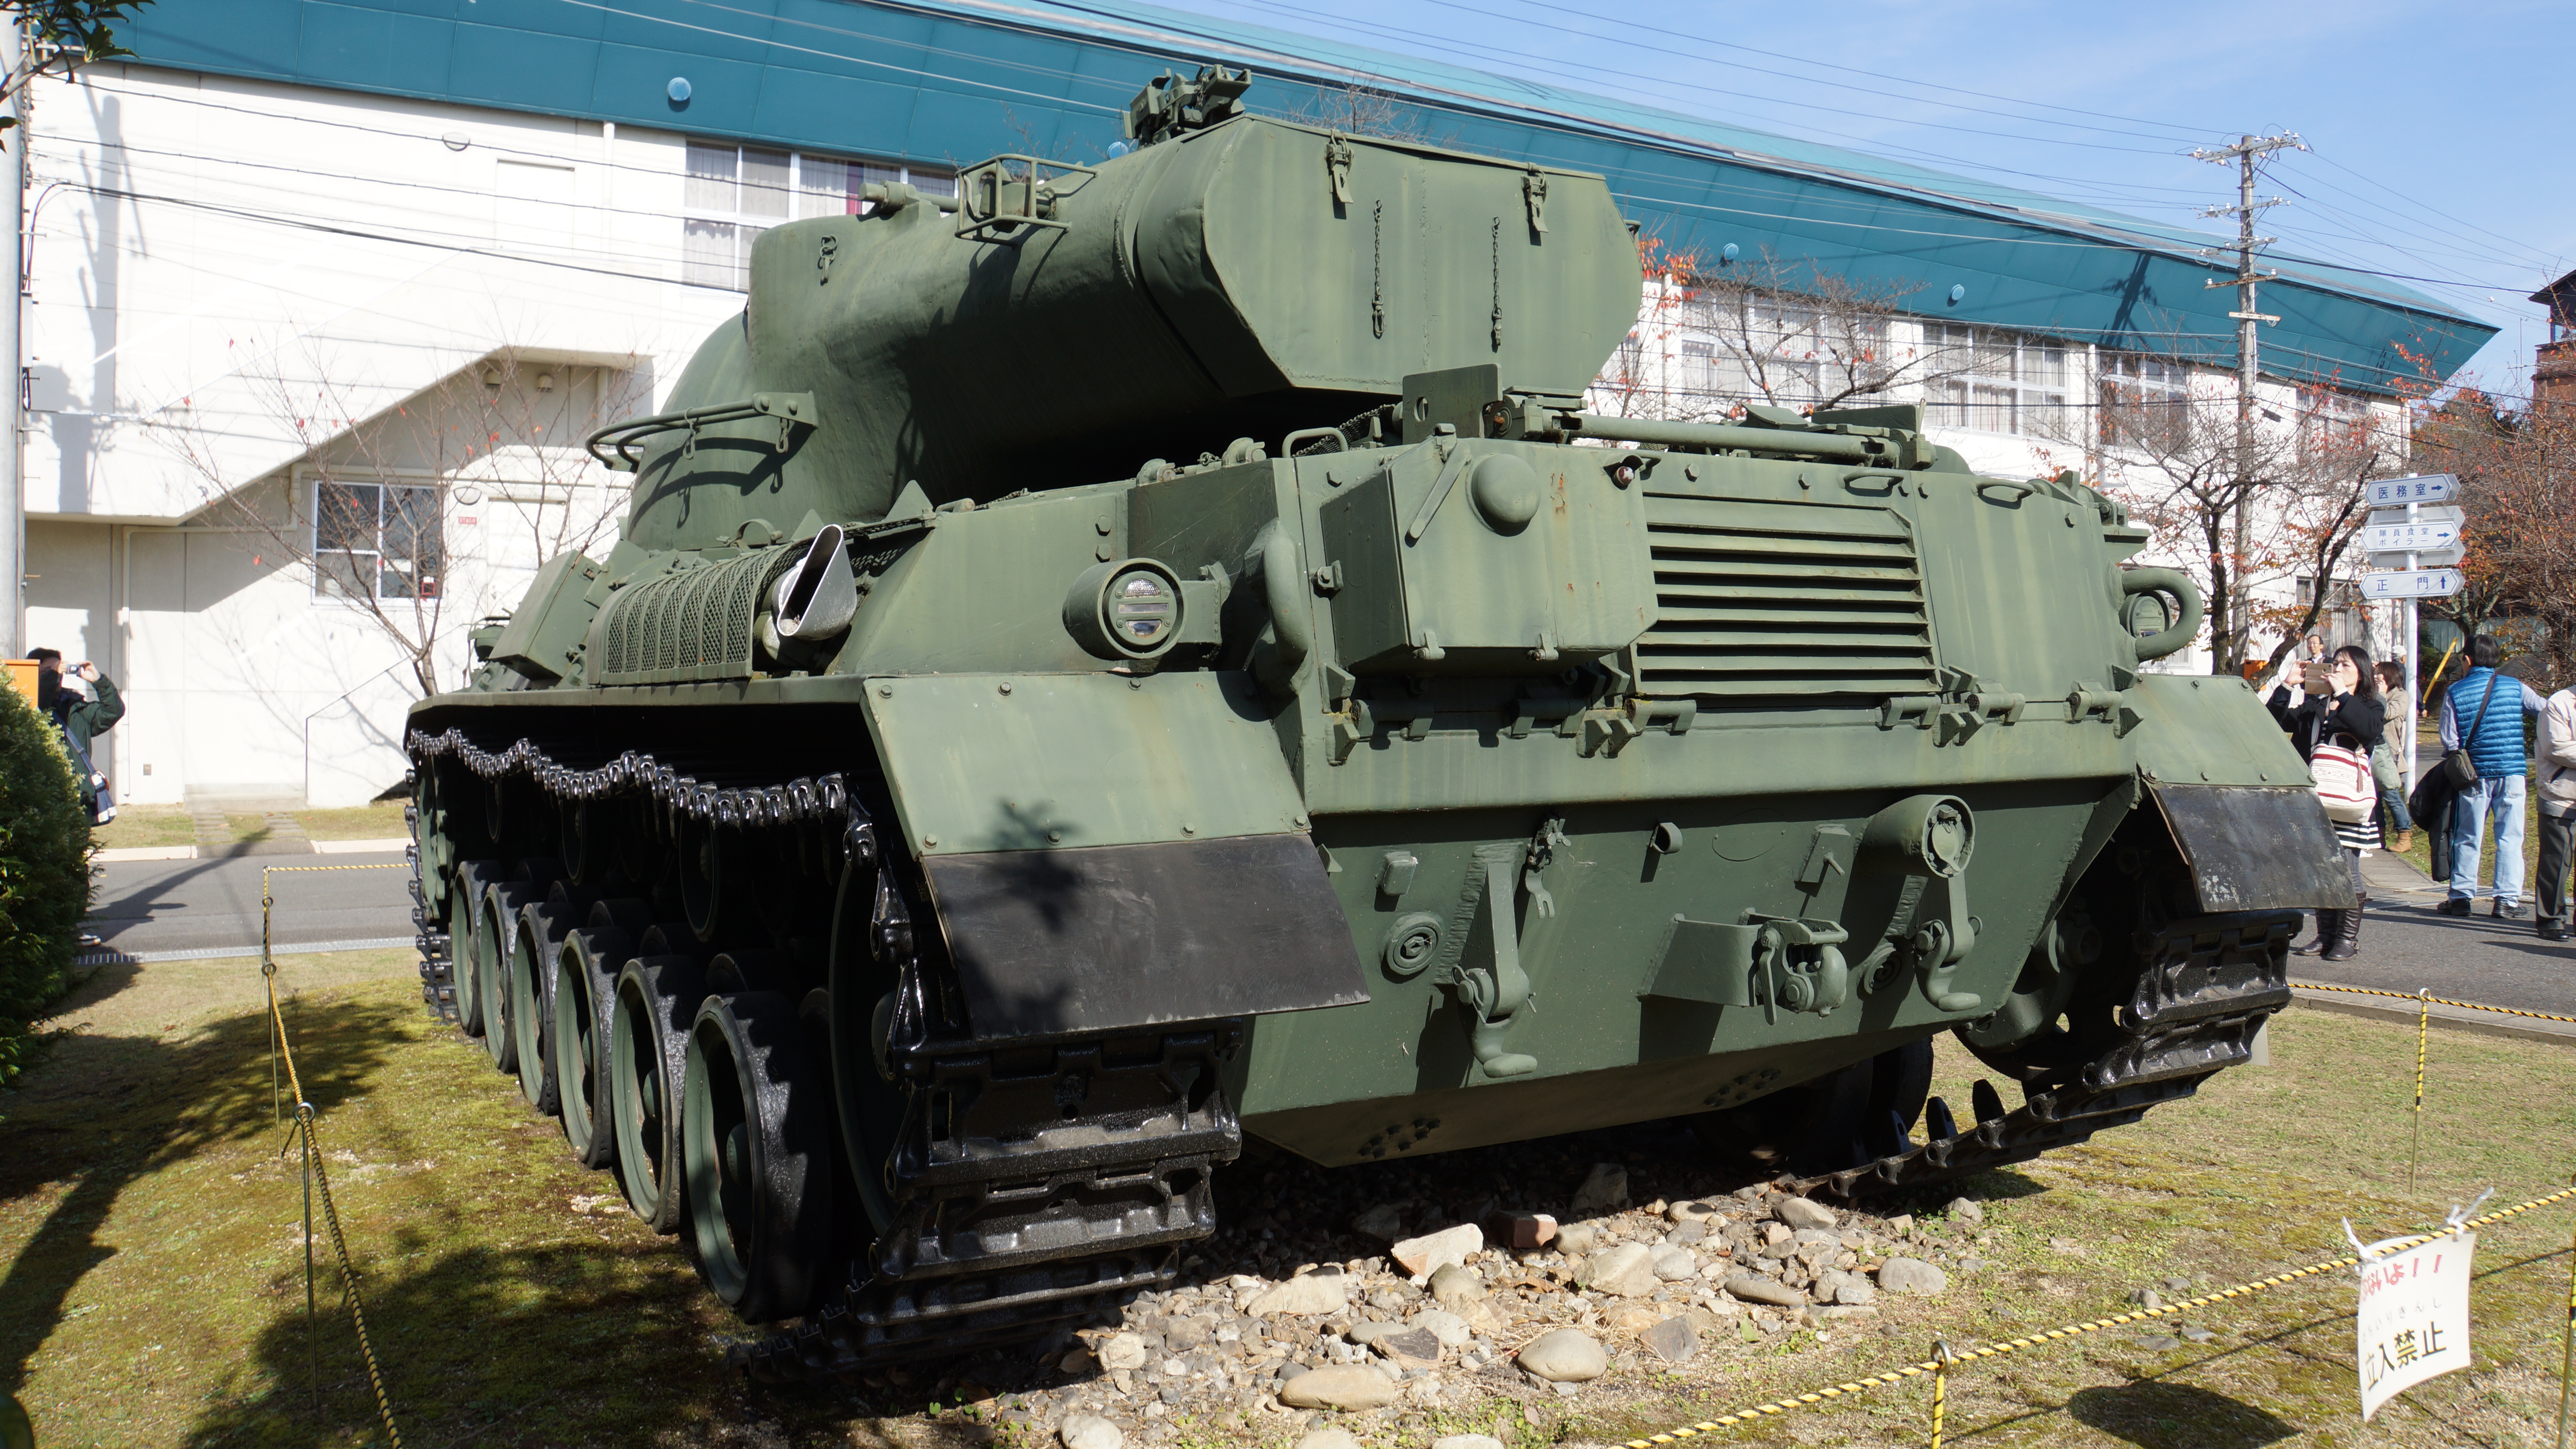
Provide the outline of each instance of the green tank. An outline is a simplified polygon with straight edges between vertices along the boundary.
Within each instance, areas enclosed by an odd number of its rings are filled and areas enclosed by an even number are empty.
[[[1093,168],[1005,156],[965,172],[955,199],[872,186],[867,214],[781,224],[757,240],[747,308],[706,340],[664,413],[603,430],[592,449],[635,474],[632,512],[612,553],[548,562],[515,612],[476,631],[472,682],[410,715],[424,988],[660,1231],[685,1235],[711,1289],[750,1323],[803,1322],[743,1357],[763,1377],[834,1371],[1016,1338],[1159,1284],[1219,1219],[1210,1177],[1252,1138],[1327,1167],[1672,1117],[1819,1197],[1912,1187],[2030,1157],[2189,1094],[2287,1003],[2286,948],[2301,909],[2349,905],[2350,881],[2301,761],[2242,681],[2144,672],[2199,629],[2200,599],[2184,574],[2126,565],[2148,534],[2078,479],[1976,476],[1905,407],[1748,415],[1724,427],[1595,416],[1583,394],[1638,315],[1639,251],[1602,178],[1249,116],[1239,72],[1153,84],[1130,109],[1131,152]],[[1927,1095],[1934,1035],[1954,1032],[2020,1100],[1981,1082],[1965,1116]]]

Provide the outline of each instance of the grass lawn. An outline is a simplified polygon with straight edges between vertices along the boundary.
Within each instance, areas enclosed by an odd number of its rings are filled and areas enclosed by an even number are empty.
[[[408,837],[410,828],[405,824],[403,801],[394,801],[360,806],[326,809],[309,809],[295,812],[295,817],[309,838],[315,840],[384,840]]]
[[[1033,1446],[929,1395],[874,1402],[752,1388],[723,1366],[721,1345],[743,1330],[701,1290],[685,1257],[627,1215],[608,1177],[583,1171],[487,1059],[422,1014],[406,951],[290,958],[279,977],[378,1356],[408,1444]],[[384,1442],[322,1243],[319,1409],[308,1389],[299,1172],[273,1115],[260,979],[252,961],[112,968],[65,1004],[49,1054],[0,1097],[0,1387],[28,1404],[42,1445],[354,1445]],[[2272,1026],[2273,1067],[2229,1072],[2197,1096],[2087,1145],[1966,1184],[1987,1207],[1981,1259],[1939,1299],[1882,1299],[1882,1316],[1712,1352],[1669,1372],[1630,1359],[1575,1398],[1508,1410],[1513,1449],[1607,1443],[1924,1357],[1937,1335],[1962,1345],[2112,1313],[2153,1277],[2204,1275],[2220,1286],[2343,1252],[2340,1217],[2369,1238],[2416,1230],[2487,1185],[2504,1204],[2555,1190],[2576,1164],[2571,1048],[2446,1031],[2434,1034],[2421,1181],[2406,1184],[2413,1031],[2358,1018],[2295,1010]],[[1961,1370],[1950,1382],[1949,1433],[1968,1445],[2143,1445],[2155,1449],[2548,1443],[2575,1214],[2558,1207],[2488,1229],[2479,1246],[2474,1370],[2429,1382],[2362,1425],[2353,1382],[2352,1279],[2342,1272],[2186,1316],[2215,1339],[2159,1351],[2118,1330]],[[1929,1386],[1911,1383],[1707,1437],[1710,1444],[1912,1444],[1924,1438]],[[1411,1447],[1503,1416],[1474,1409],[1355,1425],[1374,1445]],[[1293,1441],[1295,1421],[1269,1416],[1260,1434],[1178,1425],[1166,1449]],[[1964,1112],[1973,1063],[1945,1040],[1937,1088]]]
[[[120,807],[116,819],[104,827],[92,827],[92,843],[99,848],[121,848],[188,845],[197,843],[193,822],[183,805],[126,805]]]

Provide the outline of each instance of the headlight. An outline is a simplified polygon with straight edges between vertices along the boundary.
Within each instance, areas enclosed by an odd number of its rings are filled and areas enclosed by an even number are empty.
[[[1070,635],[1092,656],[1115,661],[1151,659],[1164,653],[1179,636],[1185,608],[1179,580],[1166,566],[1146,558],[1098,564],[1079,576],[1063,605],[1063,621]]]

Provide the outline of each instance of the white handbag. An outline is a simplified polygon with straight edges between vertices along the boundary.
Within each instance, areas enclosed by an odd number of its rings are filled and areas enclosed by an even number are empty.
[[[2339,742],[2348,737],[2338,736],[2336,742],[2318,744],[2310,759],[2315,792],[2329,819],[2342,824],[2365,823],[2378,802],[2378,791],[2368,752]]]

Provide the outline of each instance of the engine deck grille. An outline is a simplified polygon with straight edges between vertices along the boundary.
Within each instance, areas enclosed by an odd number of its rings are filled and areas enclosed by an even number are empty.
[[[1648,695],[1704,697],[1726,705],[1778,700],[1807,703],[1838,696],[1875,699],[1934,691],[1934,662],[1929,619],[1915,543],[1903,520],[1888,509],[1649,495],[1645,503],[1660,619],[1638,644],[1639,688]]]

